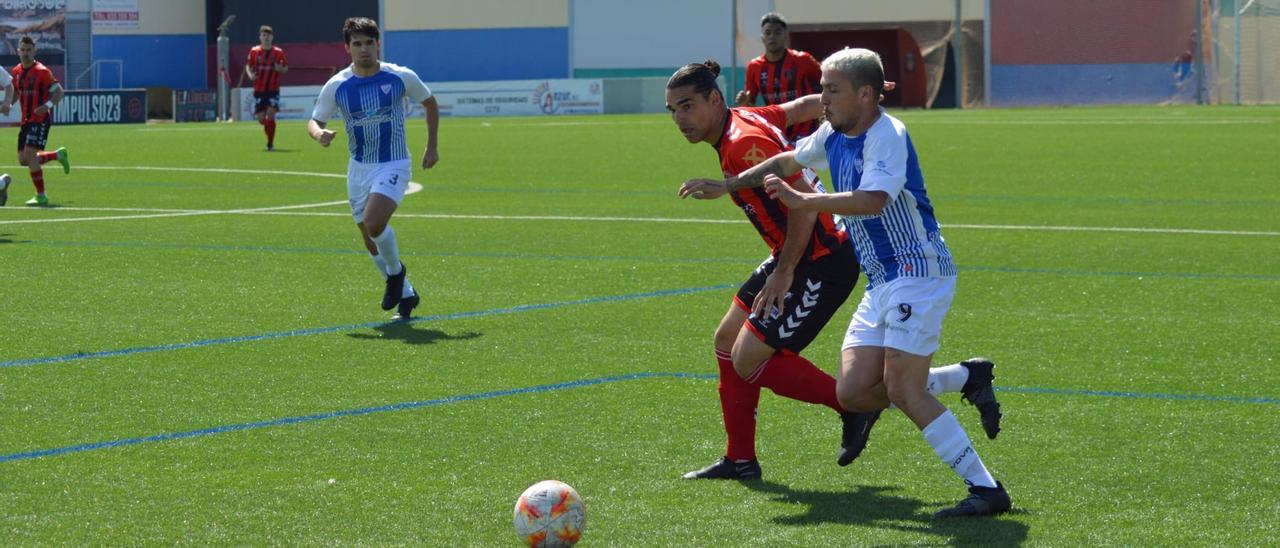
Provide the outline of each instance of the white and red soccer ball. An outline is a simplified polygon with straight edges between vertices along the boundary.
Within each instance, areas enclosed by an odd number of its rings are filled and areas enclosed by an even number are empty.
[[[585,517],[585,507],[579,494],[568,484],[554,480],[545,480],[532,485],[521,494],[516,503],[513,513],[513,519],[517,535],[526,545],[537,548],[567,547],[575,544],[580,540]]]

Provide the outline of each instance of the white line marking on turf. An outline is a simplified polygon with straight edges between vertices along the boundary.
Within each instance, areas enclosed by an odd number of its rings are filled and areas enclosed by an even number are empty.
[[[1131,125],[1137,124],[1160,125],[1241,125],[1272,124],[1276,122],[1269,119],[1200,119],[1174,120],[1152,119],[1065,120],[963,120],[955,119],[951,120],[931,119],[925,117],[915,118],[903,116],[905,120],[915,124],[981,125]]]
[[[350,213],[328,212],[298,212],[289,210],[330,206],[349,203],[345,200],[319,203],[226,210],[201,210],[122,208],[88,208],[68,207],[28,210],[48,212],[67,211],[120,211],[157,212],[141,215],[87,217],[60,219],[35,219],[10,221],[0,220],[0,224],[21,224],[136,219],[225,214],[255,214],[309,216],[334,216],[347,217]],[[689,223],[698,224],[741,224],[743,220],[717,219],[568,216],[432,214],[400,213],[395,218],[482,220],[508,221],[513,220],[530,220],[584,222]],[[1046,225],[1004,225],[948,224],[942,226],[956,229],[1064,231],[1247,236],[1280,236],[1280,232],[1168,228],[1058,226]],[[345,178],[344,174],[269,170],[214,168],[175,168],[144,166],[76,166],[80,169],[166,171],[258,174],[266,174]],[[410,182],[406,194],[416,193],[424,189],[420,183]]]
[[[587,222],[685,223],[704,224],[742,224],[745,220],[683,218],[594,217],[562,216],[433,214],[406,214],[396,214],[396,218],[487,220],[505,221],[516,220],[535,220]],[[992,230],[1032,230],[1055,231],[1112,232],[1249,236],[1280,236],[1280,232],[1166,228],[1093,227],[1009,225],[944,224],[943,228]],[[289,212],[265,211],[260,214],[275,215],[314,216],[341,216],[346,214],[322,212]]]
[[[347,204],[347,200],[316,203],[227,210],[202,209],[198,210],[168,209],[118,208],[87,208],[67,207],[30,209],[25,211],[51,212],[56,213],[60,211],[120,211],[157,212],[139,215],[131,215],[80,217],[53,219],[0,220],[0,225],[11,224],[33,224],[142,219],[208,215],[229,214],[256,214],[269,212]],[[77,169],[200,172],[218,173],[286,175],[337,178],[346,178],[345,174],[271,170],[215,168],[195,168],[140,166],[77,166]],[[417,193],[423,189],[422,185],[411,180],[405,194]]]
[[[311,172],[272,170],[250,169],[169,167],[145,166],[110,166],[76,165],[75,169],[104,170],[128,170],[151,171],[184,172],[211,173],[254,174],[306,176],[333,178],[346,178],[345,174]]]
[[[1197,229],[1163,228],[1107,227],[1083,227],[1040,225],[982,225],[960,224],[944,224],[944,228],[973,229],[1019,230],[1105,232],[1149,233],[1168,234],[1224,235],[1241,236],[1280,236],[1280,232],[1270,231],[1248,231]]]

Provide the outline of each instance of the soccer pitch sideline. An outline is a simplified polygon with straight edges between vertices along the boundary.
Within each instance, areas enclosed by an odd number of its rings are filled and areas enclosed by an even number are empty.
[[[424,297],[414,322],[392,324],[378,306],[382,284],[364,252],[345,203],[345,136],[327,150],[312,143],[299,123],[281,124],[274,153],[265,153],[258,125],[54,126],[49,144],[71,149],[72,172],[45,166],[52,208],[25,208],[32,187],[24,169],[4,168],[14,179],[8,206],[0,209],[0,321],[0,538],[7,544],[348,544],[517,545],[510,518],[516,495],[538,480],[557,478],[575,487],[587,505],[583,545],[761,546],[937,545],[1266,545],[1280,534],[1280,376],[1275,359],[1280,304],[1280,109],[1219,107],[903,112],[961,277],[935,364],[986,354],[995,360],[1005,428],[997,440],[984,439],[974,409],[946,396],[987,466],[1010,490],[1015,510],[993,519],[934,521],[929,515],[963,497],[963,487],[900,412],[886,412],[862,457],[847,469],[835,466],[840,421],[831,412],[765,393],[760,402],[758,447],[764,478],[755,482],[682,481],[680,474],[707,464],[724,452],[711,337],[736,288],[768,252],[732,202],[679,200],[675,190],[685,178],[719,175],[713,149],[687,144],[666,116],[443,119],[439,167],[423,173],[393,220],[411,278]],[[805,354],[833,373],[844,328],[861,294],[859,288]],[[420,153],[426,134],[421,121],[410,121],[411,151]]]

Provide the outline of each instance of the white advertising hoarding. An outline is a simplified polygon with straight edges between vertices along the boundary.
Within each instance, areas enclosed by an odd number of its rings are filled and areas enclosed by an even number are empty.
[[[534,80],[481,82],[451,82],[428,84],[439,104],[441,116],[527,116],[573,114],[603,114],[603,82],[597,79]],[[309,117],[322,86],[290,86],[281,88],[279,120],[305,120]],[[255,102],[252,88],[237,88],[239,120],[252,120]],[[420,118],[423,114],[421,105],[411,105],[410,116]]]

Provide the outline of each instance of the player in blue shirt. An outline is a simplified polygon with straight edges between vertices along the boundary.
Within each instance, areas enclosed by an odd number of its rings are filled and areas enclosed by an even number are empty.
[[[411,69],[379,61],[379,29],[373,19],[349,18],[343,25],[345,46],[352,59],[352,65],[332,77],[323,87],[308,126],[309,136],[327,148],[336,134],[325,126],[336,111],[345,121],[351,158],[348,167],[348,193],[353,216],[375,264],[387,282],[381,305],[384,310],[397,309],[396,319],[408,319],[421,299],[407,279],[407,271],[400,259],[395,233],[387,223],[403,198],[412,174],[412,167],[406,142],[405,119],[409,100],[422,104],[426,114],[428,138],[421,164],[424,169],[430,169],[438,162],[437,135],[439,113],[437,100]]]
[[[681,193],[705,198],[760,185],[792,211],[813,211],[839,214],[853,242],[868,285],[847,332],[842,349],[842,366],[837,391],[841,405],[850,411],[867,412],[886,408],[891,402],[916,424],[937,456],[968,483],[970,495],[955,506],[935,513],[936,517],[1002,514],[1012,506],[1006,490],[988,472],[956,418],[926,387],[932,356],[938,347],[942,322],[953,298],[957,272],[928,199],[917,155],[903,124],[879,107],[884,74],[879,55],[867,49],[846,49],[831,55],[822,63],[821,96],[826,122],[813,134],[799,141],[795,150],[776,155],[740,175],[721,181],[696,180],[687,182]],[[980,379],[969,370],[965,396],[983,412],[984,427],[1000,416],[991,387],[990,365],[988,361]],[[805,167],[831,170],[834,190],[831,194],[798,192],[781,180]]]

